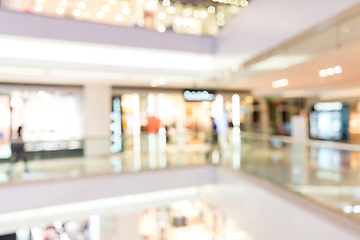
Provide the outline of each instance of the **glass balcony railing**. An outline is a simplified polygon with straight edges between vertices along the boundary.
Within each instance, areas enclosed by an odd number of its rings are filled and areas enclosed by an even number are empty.
[[[146,170],[174,168],[204,165],[218,165],[244,172],[266,180],[280,187],[305,197],[333,210],[346,215],[355,220],[360,221],[360,183],[360,146],[356,145],[313,140],[296,141],[290,137],[278,136],[240,132],[236,130],[229,134],[219,135],[181,135],[167,136],[163,134],[153,134],[122,138],[122,152],[95,156],[34,160],[29,161],[25,164],[21,161],[16,163],[6,162],[0,163],[0,181],[4,184],[11,182],[40,181],[51,179],[60,179],[91,175],[116,174]]]

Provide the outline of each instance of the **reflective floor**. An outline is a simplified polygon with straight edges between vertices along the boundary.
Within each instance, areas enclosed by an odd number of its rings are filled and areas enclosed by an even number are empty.
[[[87,157],[28,161],[25,167],[24,162],[10,163],[0,163],[0,179],[2,183],[77,177],[85,175],[112,174],[120,174],[124,172],[189,166],[209,164],[217,164],[243,171],[267,180],[272,183],[308,198],[322,205],[360,221],[360,151],[357,150],[357,146],[334,145],[329,147],[328,143],[319,141],[315,142],[295,143],[291,140],[278,137],[249,136],[249,134],[231,134],[217,137],[217,141],[190,144],[168,143],[160,137],[152,141],[139,141],[136,147],[137,141],[129,142],[124,152],[100,157]]]

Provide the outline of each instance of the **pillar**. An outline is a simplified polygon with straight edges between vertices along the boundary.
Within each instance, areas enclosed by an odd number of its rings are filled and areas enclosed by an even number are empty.
[[[111,145],[110,138],[111,133],[109,129],[109,125],[111,121],[109,115],[111,111],[112,103],[112,90],[111,86],[103,85],[85,85],[84,88],[85,116],[85,129],[84,156],[99,156],[108,154],[110,145]]]
[[[122,239],[126,240],[128,239],[135,240],[139,240],[141,239],[139,235],[138,228],[139,220],[138,213],[134,212],[129,212],[131,213],[124,213],[118,216],[117,219],[117,230],[116,239],[122,240]]]

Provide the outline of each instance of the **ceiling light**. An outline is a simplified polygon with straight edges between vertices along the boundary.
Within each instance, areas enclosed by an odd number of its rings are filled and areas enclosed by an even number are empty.
[[[327,71],[327,75],[332,76],[330,75],[334,75],[334,69],[333,68],[329,68],[325,71]]]
[[[182,19],[179,17],[178,16],[175,20],[175,24],[178,26],[182,25]]]
[[[152,80],[150,83],[151,86],[153,87],[157,87],[158,85],[158,84],[157,80]]]
[[[61,7],[67,7],[68,6],[68,2],[65,0],[61,0],[59,4]]]
[[[79,2],[78,5],[77,5],[79,9],[85,9],[86,7],[86,3],[84,2]]]
[[[166,19],[166,13],[164,12],[160,12],[158,15],[158,17],[161,21],[162,20]]]
[[[110,6],[109,5],[105,5],[102,7],[102,11],[105,12],[105,13],[110,11]]]
[[[123,15],[121,14],[117,14],[115,17],[116,21],[121,22],[123,19]]]
[[[82,13],[80,9],[75,9],[73,12],[74,16],[78,16],[77,17],[81,16]]]
[[[108,4],[111,5],[116,5],[116,0],[108,0]]]
[[[158,26],[157,30],[161,33],[165,32],[166,28],[165,26],[161,24],[161,25]]]
[[[289,83],[290,82],[286,79],[280,79],[282,80],[273,81],[272,83],[272,87],[275,88],[284,87],[288,85]]]
[[[218,26],[222,26],[221,27],[225,25],[225,20],[223,19],[218,19],[217,22]]]
[[[171,4],[169,0],[164,0],[163,2],[163,6],[170,6],[170,4]]]
[[[96,15],[97,18],[99,19],[103,19],[105,15],[103,12],[98,12]]]
[[[323,69],[319,71],[319,75],[320,77],[324,77],[331,76],[335,74],[339,74],[342,73],[342,69],[341,66],[336,66],[333,68]]]
[[[189,24],[190,27],[193,28],[197,25],[195,24],[197,24],[195,19],[190,19]]]
[[[158,81],[160,85],[165,85],[167,83],[167,79],[165,78],[160,78]]]
[[[347,213],[351,213],[352,211],[352,206],[345,206],[343,209],[344,212]]]
[[[63,7],[58,7],[56,11],[56,13],[62,15],[60,14],[64,14],[65,10]]]
[[[339,74],[342,73],[342,69],[341,66],[338,66],[334,67],[334,72],[335,74]]]
[[[91,18],[92,15],[90,11],[85,11],[83,15],[84,17],[88,19]]]
[[[125,15],[129,15],[130,13],[130,9],[126,7],[122,9],[122,13]]]
[[[172,6],[168,6],[170,7],[167,7],[167,12],[170,14],[175,14],[176,12],[176,8]]]
[[[37,4],[34,9],[35,11],[40,12],[43,10],[43,6],[41,4]]]
[[[223,19],[225,16],[226,15],[222,12],[218,12],[217,15],[218,20],[219,19]]]
[[[327,75],[327,71],[323,69],[324,70],[319,71],[319,76],[322,77],[326,77]]]
[[[242,0],[240,4],[243,8],[244,7],[248,6],[248,1],[246,0]]]
[[[195,10],[193,13],[193,16],[197,18],[201,17],[200,16],[200,11],[199,10]]]
[[[208,8],[208,12],[211,13],[215,13],[215,7],[213,6],[209,6]]]
[[[200,12],[200,17],[202,18],[206,18],[208,14],[207,11],[203,10]]]
[[[359,205],[355,205],[353,208],[353,212],[356,213],[360,213],[360,206]]]
[[[183,10],[183,15],[187,17],[190,17],[192,13],[192,10],[189,8]]]
[[[124,7],[129,7],[129,2],[127,1],[122,1],[120,5],[122,6],[120,7],[126,8]]]

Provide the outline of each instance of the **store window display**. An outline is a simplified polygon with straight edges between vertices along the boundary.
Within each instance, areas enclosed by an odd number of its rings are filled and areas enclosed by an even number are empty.
[[[84,137],[84,130],[83,101],[81,89],[72,90],[57,89],[33,90],[13,89],[8,91],[7,95],[0,96],[0,113],[3,116],[0,121],[0,143],[1,151],[0,158],[4,159],[11,158],[10,141],[17,138],[18,129],[22,127],[22,138],[25,143],[25,150],[28,152],[52,151],[82,149],[82,141]],[[34,154],[30,154],[30,159],[34,158]],[[47,154],[47,158],[52,157]]]
[[[1,95],[0,98],[0,150],[0,159],[3,158],[10,158],[11,154],[10,145],[10,130],[11,122],[10,101],[10,97],[5,95]]]

